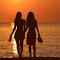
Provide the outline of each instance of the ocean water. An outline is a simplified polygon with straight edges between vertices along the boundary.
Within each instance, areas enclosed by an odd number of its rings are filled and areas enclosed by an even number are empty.
[[[47,24],[47,23],[46,24],[42,24],[42,23],[40,24],[39,22],[38,26],[40,33],[41,37],[43,39],[43,43],[39,43],[38,40],[36,39],[36,57],[60,57],[60,24],[57,24],[56,23],[54,24],[52,23],[52,24],[51,23],[50,24]],[[16,43],[13,37],[11,42],[10,42],[8,40],[9,39],[9,36],[13,28],[12,28],[13,27],[12,24],[0,24],[0,58],[13,58],[13,57],[18,57],[18,54],[16,49]],[[24,50],[23,50],[23,57],[29,57],[28,46],[26,45],[26,38],[27,36],[25,35],[25,39],[24,39]],[[33,51],[32,51],[32,55],[33,55]],[[36,35],[36,36],[38,36]],[[37,33],[36,33],[37,34]]]

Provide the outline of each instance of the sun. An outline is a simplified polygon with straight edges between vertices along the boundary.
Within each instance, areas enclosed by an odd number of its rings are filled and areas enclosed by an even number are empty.
[[[18,3],[22,0],[12,0],[10,1],[14,3]]]

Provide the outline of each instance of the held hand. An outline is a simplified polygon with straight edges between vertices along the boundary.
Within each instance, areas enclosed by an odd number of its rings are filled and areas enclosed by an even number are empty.
[[[12,36],[10,36],[8,41],[11,42]]]
[[[40,34],[38,32],[38,37],[40,37]]]

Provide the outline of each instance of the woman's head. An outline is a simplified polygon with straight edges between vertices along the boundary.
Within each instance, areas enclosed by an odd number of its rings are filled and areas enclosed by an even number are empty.
[[[27,16],[27,22],[26,20],[27,24],[27,25],[31,25],[34,21],[35,20],[34,15],[34,13],[33,12],[29,12]]]
[[[28,15],[28,17],[26,18],[33,19],[34,19],[34,13],[33,12],[29,12]]]
[[[17,12],[16,17],[17,18],[21,18],[22,17],[22,13],[21,12]]]

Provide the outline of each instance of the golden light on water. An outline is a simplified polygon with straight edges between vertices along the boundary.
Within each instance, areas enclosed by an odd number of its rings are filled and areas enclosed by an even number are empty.
[[[13,44],[13,48],[11,49],[13,49],[13,53],[16,54],[17,54],[17,50],[16,43],[15,39],[13,39],[12,44]]]
[[[16,54],[17,52],[16,42],[14,38],[14,35],[12,38],[13,49],[12,47],[13,51],[13,53]],[[12,31],[14,27],[14,23],[11,23]]]
[[[12,28],[14,28],[14,23],[11,23]]]

